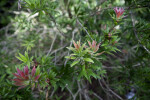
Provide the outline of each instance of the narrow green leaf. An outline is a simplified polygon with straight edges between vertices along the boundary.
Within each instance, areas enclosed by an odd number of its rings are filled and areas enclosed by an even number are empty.
[[[76,57],[72,56],[65,56],[65,58],[70,59],[76,59]]]
[[[93,63],[95,62],[90,58],[85,58],[82,60]]]
[[[19,60],[24,62],[25,64],[27,61],[27,60],[25,56],[20,53],[19,54],[20,57],[16,57],[18,56],[15,57],[19,59]]]
[[[87,70],[88,75],[89,75],[95,78],[96,79],[97,79],[97,75],[94,73],[92,73],[94,72],[90,69]]]
[[[40,68],[39,65],[36,69],[36,71],[35,76],[36,76],[40,74]]]
[[[21,57],[16,56],[17,59],[23,62],[24,62],[23,59],[19,58]]]
[[[74,61],[71,65],[71,67],[72,67],[78,63],[79,63],[80,60],[78,60]]]
[[[29,0],[25,0],[25,2],[29,5],[31,5],[31,2]]]
[[[28,61],[29,61],[28,52],[25,51],[25,56],[27,60]]]

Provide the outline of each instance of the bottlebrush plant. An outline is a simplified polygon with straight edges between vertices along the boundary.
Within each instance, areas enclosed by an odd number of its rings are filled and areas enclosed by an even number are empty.
[[[127,17],[127,15],[124,16],[125,11],[124,8],[120,7],[116,7],[112,10],[114,10],[115,14],[111,15],[111,14],[109,15],[113,18],[115,25],[120,25],[118,23],[122,21],[123,18]]]
[[[50,89],[52,87],[54,87],[55,91],[57,88],[56,82],[60,79],[56,78],[57,73],[55,73],[55,69],[54,67],[56,66],[52,66],[51,59],[52,58],[44,56],[40,57],[37,57],[36,60],[32,60],[33,58],[33,56],[30,58],[28,54],[29,53],[25,51],[25,56],[20,53],[18,54],[20,55],[15,57],[18,58],[21,62],[22,60],[22,64],[19,65],[22,66],[26,64],[30,65],[29,67],[27,66],[24,67],[22,71],[18,68],[17,69],[17,73],[13,73],[13,74],[16,78],[13,79],[14,83],[15,81],[14,85],[19,86],[21,86],[17,89],[21,89],[24,88],[28,86],[31,87],[32,91],[34,88],[43,89],[47,88]],[[39,67],[44,66],[46,67],[41,68]],[[30,68],[32,68],[32,71],[30,71]],[[31,61],[28,61],[29,60]]]
[[[18,0],[18,10],[10,11],[3,11],[2,7],[2,12],[8,13],[8,18],[11,13],[16,18],[11,18],[11,23],[7,26],[1,29],[0,30],[0,48],[0,68],[1,66],[0,75],[0,100],[22,99],[29,100],[33,99],[40,100],[46,99],[47,100],[88,100],[126,100],[125,96],[130,89],[138,91],[135,94],[136,98],[140,100],[149,100],[149,90],[149,63],[150,55],[149,32],[149,18],[148,14],[149,12],[147,0],[139,1],[141,0],[63,0]],[[1,4],[5,6],[5,2]],[[136,77],[142,75],[141,78]]]
[[[72,47],[66,47],[73,52],[73,53],[68,56],[64,57],[66,58],[74,60],[73,61],[71,65],[71,67],[75,67],[74,68],[75,73],[73,74],[77,75],[77,76],[79,80],[83,77],[85,77],[91,84],[91,77],[94,77],[95,79],[100,78],[100,75],[104,76],[105,72],[106,73],[104,69],[103,71],[101,64],[96,64],[96,62],[99,62],[99,58],[96,56],[98,56],[105,52],[104,51],[100,53],[97,53],[97,52],[99,49],[100,43],[98,44],[96,44],[96,41],[93,41],[92,44],[88,41],[89,46],[86,45],[86,43],[82,44],[81,45],[80,41],[77,41],[77,43],[74,41],[73,40],[74,48]]]

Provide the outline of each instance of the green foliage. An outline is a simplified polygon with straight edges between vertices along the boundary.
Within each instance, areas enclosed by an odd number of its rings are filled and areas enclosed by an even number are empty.
[[[91,84],[91,77],[94,77],[95,79],[100,78],[100,74],[101,75],[103,76],[105,73],[105,71],[100,67],[103,67],[96,64],[94,63],[98,61],[97,55],[102,54],[100,53],[95,53],[98,51],[99,45],[100,44],[96,45],[96,43],[94,40],[92,44],[89,42],[88,42],[90,47],[87,47],[85,43],[83,45],[79,43],[81,42],[79,40],[76,44],[74,41],[74,47],[76,48],[70,47],[66,47],[70,50],[74,52],[68,56],[64,57],[67,58],[72,59],[74,60],[70,66],[72,67],[74,66],[75,75],[77,75],[79,81],[82,77],[85,77]]]
[[[50,70],[49,74],[48,72],[48,77],[50,81],[50,84],[54,87],[54,91],[56,91],[57,87],[58,89],[57,83],[59,80],[57,77],[57,73],[53,72],[55,71]]]
[[[149,87],[150,79],[150,70],[149,66],[150,52],[150,35],[149,12],[150,14],[149,5],[149,0],[20,0],[15,3],[11,3],[11,7],[10,11],[6,5],[10,3],[6,0],[2,0],[0,3],[1,10],[0,10],[1,20],[0,24],[5,25],[10,20],[12,21],[7,26],[0,29],[0,51],[0,99],[5,100],[28,100],[33,99],[37,100],[50,99],[55,100],[65,99],[69,100],[90,99],[96,100],[102,98],[104,99],[117,100],[121,98],[126,99],[126,95],[133,87],[135,90],[135,98],[138,100],[148,100],[150,97],[150,85]],[[18,68],[22,70],[24,66],[28,66],[31,74],[31,69],[35,67],[36,71],[35,76],[41,75],[35,85],[30,84],[31,86],[17,90],[18,86],[14,86],[14,82],[10,81],[15,78],[12,73],[16,73],[16,69]],[[118,18],[116,13],[113,10],[116,6],[124,8],[124,12]],[[19,11],[16,9],[18,4]],[[25,76],[21,72],[21,76]],[[77,40],[82,40],[80,41],[74,42]]]
[[[16,58],[23,62],[23,65],[28,65],[29,67],[32,61],[33,57],[29,58],[28,53],[29,52],[25,52],[25,54],[23,56],[20,52],[18,57],[17,55]]]
[[[4,77],[5,78],[8,76],[4,75],[2,77],[1,75],[0,81],[1,85],[0,86],[0,99],[5,100],[9,100],[24,99],[28,99],[29,98],[34,99],[32,96],[31,91],[27,89],[18,91],[16,88],[17,87],[11,84],[13,83],[9,80],[8,79],[4,81]]]
[[[25,42],[21,45],[27,48],[27,51],[30,51],[32,47],[36,46],[34,44],[34,40],[32,41],[23,41]]]

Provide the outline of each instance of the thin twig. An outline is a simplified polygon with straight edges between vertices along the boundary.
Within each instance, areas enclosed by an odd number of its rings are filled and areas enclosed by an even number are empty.
[[[73,40],[74,40],[74,36],[76,32],[76,29],[72,32],[72,38],[70,43],[70,48],[72,46],[73,43]],[[67,62],[68,62],[68,59],[66,59],[65,63],[64,63],[64,66],[66,66]],[[67,55],[69,55],[70,53],[68,52],[68,54]],[[70,50],[69,50],[70,51]]]
[[[20,5],[21,1],[22,0],[18,0],[18,10],[22,9],[21,8],[21,3]]]
[[[131,10],[131,14],[130,12],[131,16],[132,22],[134,33],[136,37],[136,38],[138,41],[142,46],[148,53],[149,55],[150,53],[150,51],[146,48],[147,47],[143,45],[138,37],[137,32],[135,26],[135,22],[133,18],[133,14]]]
[[[93,41],[92,37],[90,35],[86,29],[77,18],[77,24],[78,22],[80,26],[84,29],[87,34],[91,39]]]
[[[109,91],[117,97],[118,99],[123,100],[123,98],[119,96],[119,95],[110,89],[109,87],[105,82],[103,78],[103,82],[106,87],[108,90]]]
[[[67,55],[68,52],[66,51],[62,53],[61,56],[59,55],[56,57],[57,59],[56,63],[60,61],[63,57]]]
[[[56,92],[54,90],[55,90],[54,88],[51,94],[50,97],[51,99],[54,94]]]
[[[64,46],[55,50],[50,53],[50,55],[54,54],[54,53],[59,51],[63,49],[68,45],[70,44],[65,44]]]
[[[100,79],[98,79],[98,81],[101,87],[104,91],[104,92],[110,96],[111,98],[111,95],[108,91],[107,93],[107,89],[105,89],[102,85],[100,81]]]
[[[82,88],[85,88],[82,93],[83,93],[85,100],[91,100],[87,93],[87,91],[85,87],[86,87],[86,84],[83,84],[83,83],[82,79],[81,82]]]
[[[73,93],[69,88],[67,85],[66,87],[72,96],[73,98],[73,100],[76,100],[77,95],[79,94],[82,89],[81,89],[79,81],[77,81],[78,87],[79,87],[76,93],[74,95]],[[82,99],[81,97],[80,100]]]
[[[69,91],[73,98],[74,100],[74,95],[70,89],[69,90],[68,86],[66,86],[67,90]]]
[[[57,37],[57,34],[56,34],[53,40],[49,50],[47,54],[47,56],[48,56],[52,49],[55,41]]]
[[[68,91],[69,91],[73,98],[73,100],[76,100],[77,94],[79,93],[80,89],[78,89],[78,90],[74,95],[72,92],[68,87],[67,85],[66,87]]]
[[[94,92],[91,93],[99,99],[100,100],[104,100]]]
[[[49,15],[50,17],[54,23],[57,29],[61,35],[61,36],[66,37],[65,35],[59,28],[54,17],[50,14]]]
[[[78,87],[80,91],[81,89],[81,87],[79,81],[77,81]],[[80,100],[82,100],[82,97],[80,92],[79,95]]]
[[[109,91],[121,100],[123,100],[123,98],[121,97],[109,88]]]

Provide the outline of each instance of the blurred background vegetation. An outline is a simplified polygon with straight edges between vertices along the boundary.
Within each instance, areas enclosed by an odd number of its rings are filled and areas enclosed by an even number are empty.
[[[30,51],[28,55],[34,59],[30,62],[31,66],[38,65],[42,67],[57,66],[57,71],[64,71],[64,65],[66,61],[63,57],[68,55],[68,51],[65,47],[70,46],[71,38],[73,37],[75,41],[81,40],[83,42],[88,40],[86,33],[80,24],[75,22],[76,17],[81,22],[88,31],[93,38],[100,42],[102,38],[104,33],[105,27],[110,28],[113,24],[113,20],[110,15],[114,14],[113,8],[117,6],[125,8],[125,15],[127,15],[123,20],[125,21],[118,26],[120,32],[117,33],[120,38],[119,45],[116,47],[121,51],[114,52],[110,52],[113,54],[106,54],[102,57],[106,59],[101,60],[102,68],[106,70],[106,76],[99,80],[93,79],[91,84],[87,81],[84,82],[82,87],[83,89],[81,95],[77,96],[77,100],[83,99],[84,100],[123,100],[127,99],[129,95],[133,94],[133,100],[149,100],[150,96],[150,27],[150,0],[45,0],[46,5],[38,8],[37,4],[34,8],[24,5],[24,1],[18,0],[1,0],[0,3],[0,72],[0,99],[3,100],[38,100],[36,99],[42,100],[46,98],[45,96],[47,92],[43,91],[39,95],[35,89],[35,91],[31,91],[27,88],[19,90],[13,85],[12,81],[11,81],[13,77],[12,73],[16,72],[16,67],[26,65],[19,61],[16,57],[19,53],[24,54],[25,50]],[[58,86],[54,93],[53,89],[49,90],[50,99],[54,100],[72,100],[71,93],[75,93],[77,85],[72,81],[72,77],[69,77],[72,70],[68,68],[65,71],[68,72],[68,76],[62,76],[63,79],[66,79],[65,83],[71,87],[70,92],[59,82],[53,84],[58,84]],[[48,59],[44,63],[39,59]],[[44,58],[44,56],[48,56],[50,58]],[[105,48],[99,48],[102,50]]]

